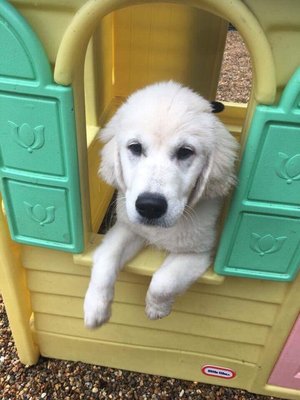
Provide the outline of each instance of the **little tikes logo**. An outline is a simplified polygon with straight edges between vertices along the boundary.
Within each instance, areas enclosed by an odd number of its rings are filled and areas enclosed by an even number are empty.
[[[211,365],[204,365],[201,370],[204,375],[211,376],[226,379],[232,379],[236,376],[236,372],[229,368],[227,368]]]

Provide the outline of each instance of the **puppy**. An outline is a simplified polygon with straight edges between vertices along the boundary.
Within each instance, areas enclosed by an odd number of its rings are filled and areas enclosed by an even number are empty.
[[[118,189],[117,208],[117,222],[106,235],[102,243],[96,250],[93,257],[93,266],[91,278],[84,302],[85,325],[89,328],[97,327],[109,320],[117,274],[127,261],[146,245],[152,245],[170,252],[160,268],[153,276],[146,297],[146,314],[151,319],[163,318],[169,314],[175,297],[182,293],[204,273],[210,264],[216,236],[216,224],[223,198],[235,182],[234,163],[236,158],[237,144],[235,140],[212,112],[211,104],[189,89],[171,81],[154,84],[136,92],[123,104],[100,134],[102,140],[106,143],[102,151],[102,159],[99,171],[104,180]]]

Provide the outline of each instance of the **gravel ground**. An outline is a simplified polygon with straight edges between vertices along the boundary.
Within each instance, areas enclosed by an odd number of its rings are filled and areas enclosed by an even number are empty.
[[[140,400],[149,399],[218,400],[270,400],[272,397],[254,395],[241,390],[236,390],[186,381],[135,373],[79,363],[68,362],[41,358],[38,364],[32,367],[24,366],[19,362],[6,315],[4,305],[0,296],[0,400],[29,400],[46,399],[50,400],[105,399],[127,399]],[[217,99],[244,102],[248,101],[251,82],[251,75],[250,62],[244,46],[241,42],[237,32],[229,32]]]
[[[230,101],[242,103],[247,103],[249,99],[251,89],[252,77],[252,72],[249,54],[238,32],[234,31],[229,31],[228,33],[219,82],[216,99],[226,101]]]

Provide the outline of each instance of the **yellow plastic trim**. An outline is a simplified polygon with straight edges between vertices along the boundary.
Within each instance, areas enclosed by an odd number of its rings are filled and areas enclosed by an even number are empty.
[[[35,364],[39,357],[39,348],[34,344],[33,336],[30,325],[30,321],[32,312],[29,292],[27,288],[25,274],[24,270],[20,262],[19,246],[15,244],[11,241],[7,225],[3,212],[0,207],[0,270],[1,292],[3,297],[15,343],[17,348],[18,355],[22,363],[29,365]],[[0,202],[1,204],[1,195]]]
[[[226,126],[229,131],[240,141],[240,138],[242,131],[247,112],[248,105],[243,103],[237,103],[222,101],[225,106],[224,111],[218,115],[220,119]]]
[[[153,276],[153,275],[163,262],[166,256],[167,256],[167,252],[160,251],[150,247],[143,249],[140,253],[125,265],[124,271],[130,273],[143,276]],[[74,263],[79,265],[90,266],[92,265],[92,255],[96,248],[100,244],[103,237],[102,235],[92,235],[89,245],[84,253],[73,256]],[[198,282],[207,284],[216,285],[222,284],[225,278],[226,277],[215,274],[211,266],[206,272],[199,280]]]
[[[275,67],[272,53],[270,45],[263,30],[255,17],[247,7],[239,0],[190,0],[182,1],[176,0],[167,2],[172,3],[184,4],[196,7],[212,13],[233,23],[240,33],[246,43],[252,59],[254,82],[254,97],[258,103],[271,104],[274,102],[276,93],[276,84]],[[113,11],[127,6],[147,3],[142,0],[89,0],[85,5],[81,7],[72,20],[65,33],[58,51],[54,74],[54,78],[57,83],[64,85],[69,85],[73,83],[75,76],[83,70],[83,65],[89,41],[101,18]]]
[[[278,397],[281,396],[284,398],[296,400],[299,400],[299,390],[297,389],[292,389],[284,387],[281,387],[273,385],[265,385],[265,387],[263,389],[267,396],[274,396]]]

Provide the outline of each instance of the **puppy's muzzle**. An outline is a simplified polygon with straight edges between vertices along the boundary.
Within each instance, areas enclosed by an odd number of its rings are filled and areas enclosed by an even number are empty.
[[[136,201],[135,206],[138,213],[144,218],[150,220],[157,219],[161,217],[166,213],[168,205],[165,197],[157,193],[146,192],[139,195]]]

